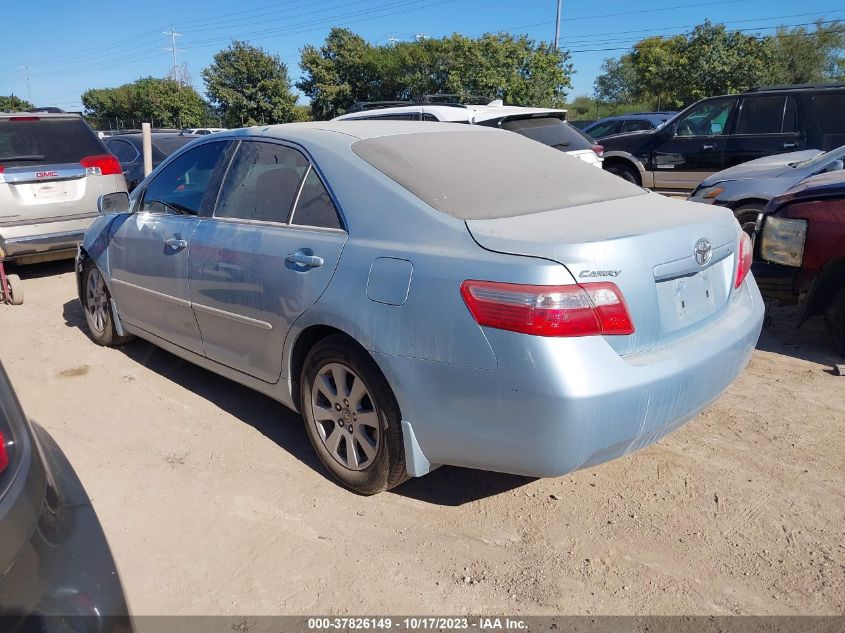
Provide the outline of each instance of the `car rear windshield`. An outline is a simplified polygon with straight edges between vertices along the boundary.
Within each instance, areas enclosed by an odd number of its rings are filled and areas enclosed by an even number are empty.
[[[536,117],[504,121],[501,125],[501,128],[520,134],[534,140],[563,151],[587,150],[591,149],[594,143],[579,130],[556,117]]]
[[[0,118],[0,165],[7,167],[48,164],[77,163],[86,156],[107,154],[108,152],[92,130],[81,118],[42,118],[34,116]]]
[[[178,136],[166,138],[154,139],[152,142],[154,146],[166,156],[168,156],[188,143],[197,139],[200,135],[196,135],[194,136]]]
[[[476,128],[468,130],[398,134],[355,141],[351,147],[357,155],[434,208],[462,220],[489,219],[518,216],[644,194],[644,190],[585,162],[513,133]]]

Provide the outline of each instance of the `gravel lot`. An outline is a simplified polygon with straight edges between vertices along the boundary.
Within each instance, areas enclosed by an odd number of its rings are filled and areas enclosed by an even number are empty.
[[[29,415],[47,428],[66,452],[92,498],[114,552],[133,611],[137,614],[421,613],[596,614],[842,614],[845,610],[845,377],[834,376],[830,368],[837,360],[819,321],[795,331],[791,309],[776,309],[746,372],[723,397],[691,423],[654,446],[613,462],[556,479],[540,480],[447,467],[372,499],[354,496],[327,479],[312,452],[299,417],[269,399],[139,341],[120,350],[98,348],[87,337],[69,262],[24,268],[26,298],[23,307],[0,307],[2,358]]]

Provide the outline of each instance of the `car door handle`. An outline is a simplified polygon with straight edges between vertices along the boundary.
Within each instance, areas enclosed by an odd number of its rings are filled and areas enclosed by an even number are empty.
[[[707,143],[702,145],[702,150],[713,150],[717,148],[717,144],[711,144]]]
[[[300,250],[287,255],[286,260],[292,263],[311,268],[323,266],[324,262],[323,258],[314,255],[308,254]]]
[[[185,248],[188,246],[188,242],[186,240],[174,238],[171,238],[165,241],[165,243],[168,246],[176,250],[180,250]]]
[[[781,145],[783,149],[793,149],[797,147],[797,143],[795,142],[785,142]]]

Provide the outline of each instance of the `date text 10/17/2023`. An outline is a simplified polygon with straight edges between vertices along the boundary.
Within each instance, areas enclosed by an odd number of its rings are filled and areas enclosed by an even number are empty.
[[[398,630],[413,631],[426,630],[447,631],[470,630],[490,631],[501,630],[528,630],[528,625],[524,619],[505,617],[429,617],[421,616],[396,618],[386,617],[313,617],[307,619],[307,629],[316,631],[325,630]]]

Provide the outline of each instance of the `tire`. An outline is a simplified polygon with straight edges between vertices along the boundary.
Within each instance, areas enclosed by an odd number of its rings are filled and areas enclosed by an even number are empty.
[[[126,344],[135,338],[130,335],[119,336],[115,328],[110,299],[110,294],[101,273],[94,263],[89,260],[84,264],[82,272],[82,293],[81,302],[90,336],[94,342],[102,346],[114,347]]]
[[[840,355],[845,356],[845,285],[838,289],[825,313],[825,319],[827,323],[829,331],[833,340],[837,351]]]
[[[10,275],[6,275],[7,287],[10,303],[12,305],[21,305],[24,301],[24,292],[23,283],[20,277],[16,274],[12,274]]]
[[[300,406],[309,438],[322,464],[340,484],[360,495],[373,495],[403,483],[407,478],[400,411],[392,390],[380,370],[366,352],[342,335],[333,335],[320,341],[310,350],[304,364],[301,377]]]
[[[742,203],[733,210],[735,216],[741,228],[748,233],[752,234],[759,214],[765,207],[764,203],[752,202],[747,203]]]
[[[641,185],[639,177],[635,170],[623,164],[613,164],[605,168],[608,172],[618,176],[623,179],[631,183],[639,186]]]

